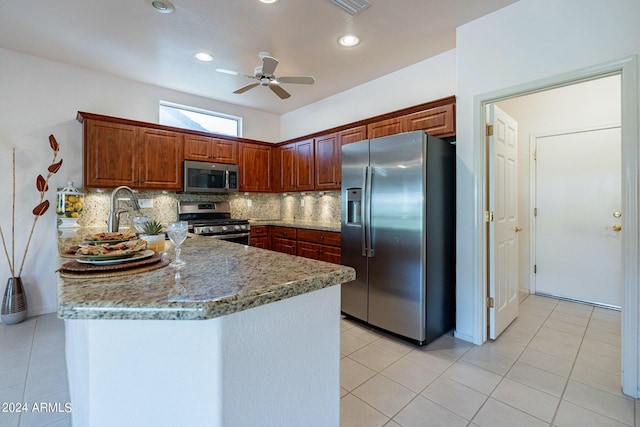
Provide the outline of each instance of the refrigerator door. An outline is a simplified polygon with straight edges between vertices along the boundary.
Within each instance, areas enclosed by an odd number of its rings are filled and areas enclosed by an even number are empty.
[[[370,140],[370,165],[372,169],[371,186],[371,248],[369,262],[369,302],[368,323],[418,341],[425,341],[425,239],[424,234],[425,212],[425,170],[426,136],[425,132],[413,132]]]
[[[342,150],[342,187],[341,252],[342,264],[352,267],[356,270],[356,279],[341,285],[341,309],[344,313],[364,321],[368,319],[368,278],[365,233],[366,229],[365,206],[365,184],[363,180],[369,161],[369,140],[343,145]]]

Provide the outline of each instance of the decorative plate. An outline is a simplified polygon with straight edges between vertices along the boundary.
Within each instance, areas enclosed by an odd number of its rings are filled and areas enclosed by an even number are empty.
[[[155,252],[151,250],[144,250],[146,251],[114,255],[80,255],[76,256],[76,261],[80,263],[99,265],[117,264],[135,261],[151,257]]]

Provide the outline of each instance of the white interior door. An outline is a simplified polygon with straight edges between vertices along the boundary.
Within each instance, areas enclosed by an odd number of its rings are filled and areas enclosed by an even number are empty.
[[[489,305],[489,337],[494,340],[518,316],[518,250],[517,237],[520,230],[518,225],[517,182],[518,175],[517,164],[517,122],[493,104],[488,107],[489,124],[493,130],[488,137],[489,149],[489,210],[493,219],[489,218],[489,297],[494,303]]]
[[[620,127],[540,137],[536,139],[536,180],[535,185],[537,214],[535,218],[535,292],[620,307],[623,301],[622,258],[621,201],[621,142]]]

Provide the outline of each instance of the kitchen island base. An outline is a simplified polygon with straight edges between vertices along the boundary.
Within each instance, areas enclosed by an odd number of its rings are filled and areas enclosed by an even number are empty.
[[[74,426],[235,426],[339,426],[340,286],[331,286],[322,289],[209,320],[159,320],[65,319],[67,364],[72,410],[72,421]]]

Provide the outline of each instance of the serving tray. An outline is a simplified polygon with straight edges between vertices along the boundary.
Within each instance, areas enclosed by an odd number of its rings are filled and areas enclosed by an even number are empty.
[[[74,260],[65,263],[57,270],[63,278],[97,278],[114,277],[140,273],[166,267],[170,262],[170,260],[162,257],[160,253],[157,253],[147,258],[122,264],[97,265],[80,263]]]

